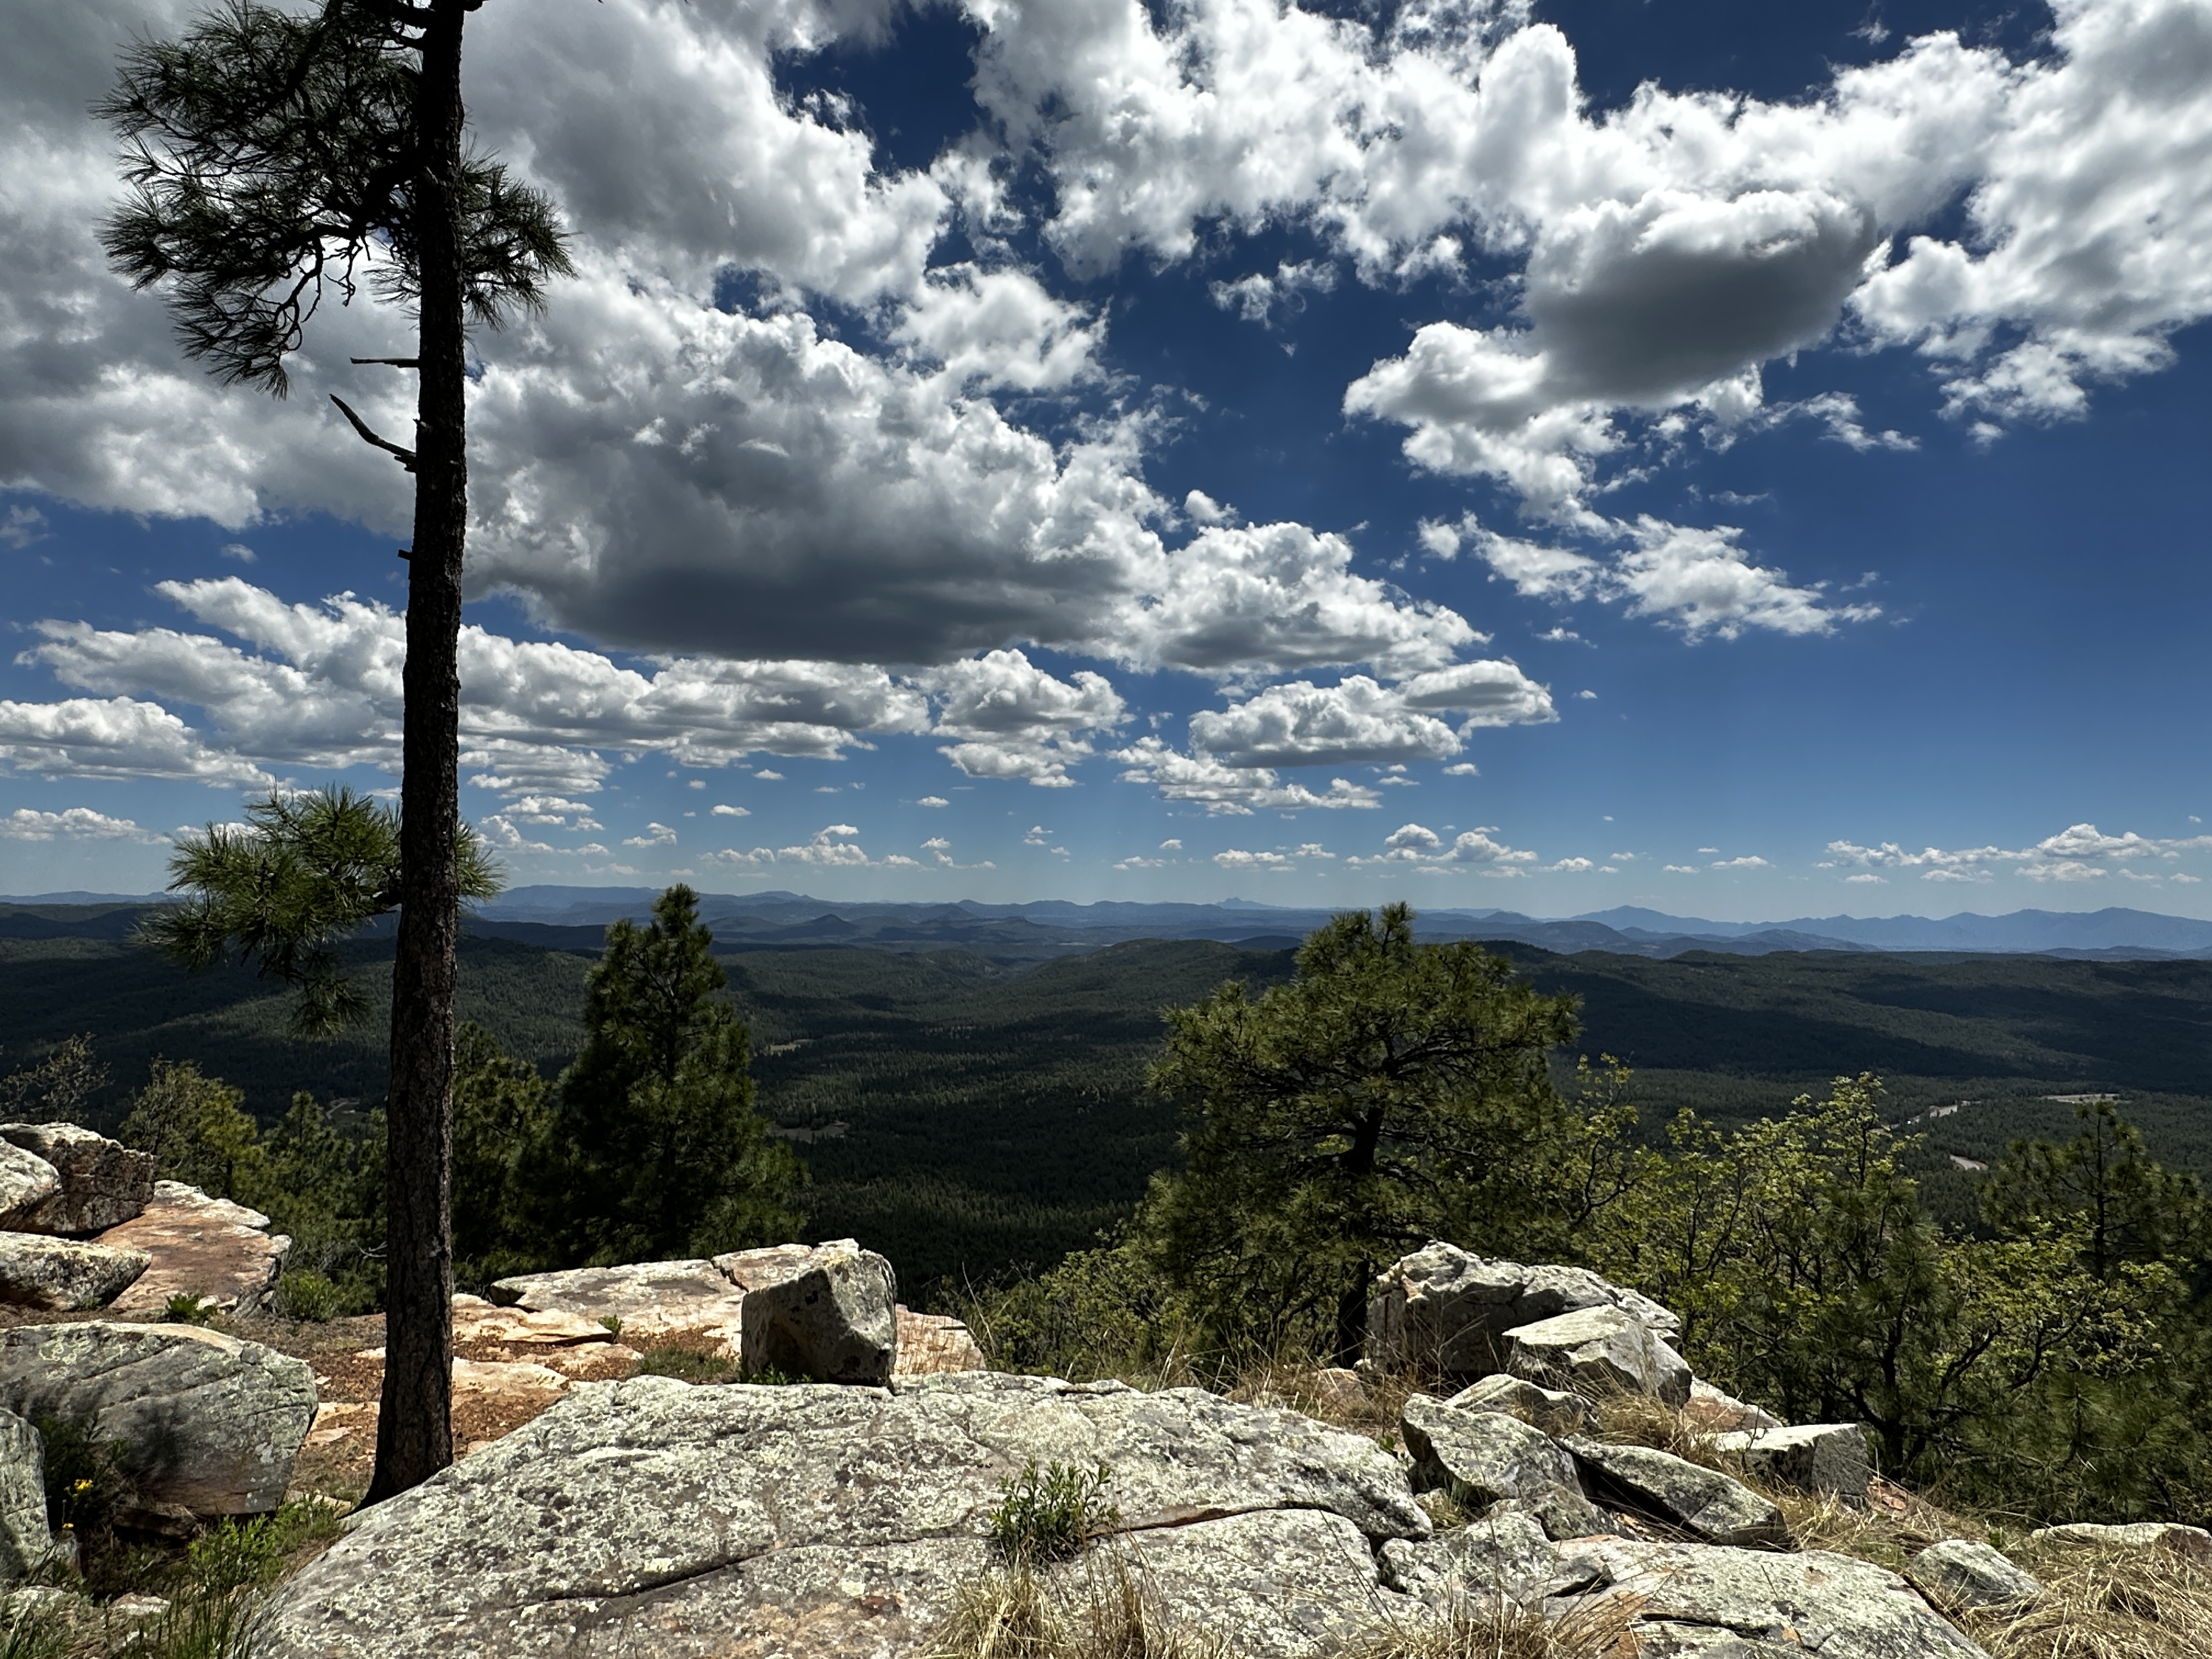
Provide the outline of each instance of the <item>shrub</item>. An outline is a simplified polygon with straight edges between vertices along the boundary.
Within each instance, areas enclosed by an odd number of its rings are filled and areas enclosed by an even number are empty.
[[[326,1322],[338,1312],[343,1297],[338,1286],[320,1273],[302,1270],[285,1273],[277,1284],[276,1300],[277,1310],[284,1317],[304,1322]]]
[[[203,1326],[211,1323],[221,1311],[214,1304],[191,1293],[178,1293],[168,1297],[165,1304],[164,1318],[167,1322]]]
[[[687,1340],[680,1337],[647,1349],[639,1358],[635,1375],[670,1376],[693,1384],[720,1384],[738,1380],[738,1364],[719,1347],[695,1339]]]
[[[65,1418],[53,1413],[37,1415],[33,1423],[44,1443],[45,1477],[49,1522],[56,1531],[73,1531],[82,1540],[88,1534],[105,1533],[121,1492],[116,1464],[127,1443],[100,1439],[90,1416]]]
[[[1010,1565],[1027,1565],[1072,1559],[1082,1552],[1091,1537],[1119,1523],[1120,1511],[1103,1498],[1112,1470],[1102,1463],[1092,1472],[1054,1462],[1042,1470],[1032,1459],[1018,1477],[1000,1482],[1001,1501],[986,1520],[987,1536],[994,1552]]]

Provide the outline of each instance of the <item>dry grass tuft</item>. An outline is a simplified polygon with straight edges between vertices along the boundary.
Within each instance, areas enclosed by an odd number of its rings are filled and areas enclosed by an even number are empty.
[[[1107,1550],[1087,1556],[1081,1571],[1047,1576],[1020,1566],[966,1584],[925,1659],[1227,1659],[1221,1640],[1179,1630],[1165,1617],[1144,1579],[1141,1567],[1123,1552]]]
[[[1401,1622],[1342,1651],[1337,1659],[1617,1659],[1637,1651],[1630,1631],[1638,1604],[1632,1597],[1604,1597],[1585,1601],[1555,1620],[1501,1596],[1462,1598],[1431,1618]]]
[[[2203,1659],[2212,1653],[2212,1571],[2166,1552],[2125,1552],[2025,1547],[2014,1552],[2016,1559],[2045,1584],[2046,1598],[2027,1611],[1973,1611],[1959,1615],[1959,1623],[1996,1659]]]

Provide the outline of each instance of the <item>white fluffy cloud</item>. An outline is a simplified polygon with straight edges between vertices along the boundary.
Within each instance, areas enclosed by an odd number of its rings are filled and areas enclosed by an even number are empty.
[[[1370,809],[1380,807],[1380,799],[1374,790],[1340,777],[1331,780],[1326,791],[1316,791],[1297,782],[1284,782],[1274,769],[1264,767],[1233,767],[1209,756],[1179,753],[1155,737],[1147,736],[1112,756],[1125,767],[1122,781],[1153,786],[1164,800],[1197,804],[1213,815],[1243,816],[1263,810],[1292,812],[1310,808]]]
[[[21,807],[0,817],[0,839],[33,842],[102,840],[131,842],[149,845],[167,843],[170,837],[145,829],[128,818],[110,816],[88,808],[72,807],[56,812]]]
[[[1868,847],[1841,839],[1828,842],[1823,867],[1856,866],[1865,870],[1918,871],[1921,879],[1936,883],[1990,880],[1994,869],[2009,867],[2033,881],[2071,883],[2101,879],[2116,868],[2124,874],[2140,874],[2125,867],[2140,860],[2171,864],[2187,853],[2212,848],[2212,836],[2172,838],[2145,837],[2131,830],[2115,836],[2086,823],[2076,823],[2027,848],[2008,849],[1993,845],[1954,850],[1927,847],[1914,853],[1893,842]]]
[[[1333,687],[1298,680],[1271,687],[1223,711],[1205,711],[1191,717],[1190,731],[1193,750],[1230,766],[1244,768],[1331,763],[1390,763],[1443,758],[1460,751],[1464,733],[1475,727],[1547,721],[1557,718],[1547,691],[1509,661],[1471,662],[1419,675],[1395,686],[1385,686],[1365,676],[1352,675]],[[1438,713],[1464,714],[1456,729]]]
[[[1486,826],[1459,833],[1451,842],[1421,823],[1408,822],[1384,838],[1382,853],[1365,857],[1354,856],[1346,861],[1352,866],[1401,865],[1440,871],[1459,866],[1474,866],[1483,875],[1516,876],[1526,873],[1525,866],[1535,864],[1539,856],[1535,852],[1515,848],[1496,839],[1497,830]]]

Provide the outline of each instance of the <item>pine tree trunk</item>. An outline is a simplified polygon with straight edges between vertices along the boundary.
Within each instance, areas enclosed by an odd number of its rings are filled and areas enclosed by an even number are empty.
[[[416,521],[410,575],[404,691],[401,906],[393,981],[388,1110],[386,1345],[374,1473],[364,1503],[372,1504],[418,1485],[452,1462],[451,1081],[459,901],[456,850],[459,689],[457,662],[466,510],[465,325],[455,187],[462,156],[461,44],[467,0],[434,0],[422,46],[416,119],[423,156],[414,207],[421,267]]]

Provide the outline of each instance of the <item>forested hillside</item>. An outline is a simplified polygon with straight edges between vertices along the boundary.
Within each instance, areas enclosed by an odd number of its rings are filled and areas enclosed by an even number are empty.
[[[1036,964],[958,951],[907,952],[833,947],[720,949],[733,998],[752,1027],[763,1112],[796,1137],[814,1177],[805,1200],[813,1237],[854,1234],[890,1253],[912,1283],[1049,1263],[1122,1213],[1174,1148],[1175,1115],[1141,1087],[1161,1036],[1158,1012],[1236,976],[1258,986],[1288,975],[1290,953],[1187,940],[1138,942]],[[1498,945],[1540,987],[1583,999],[1583,1048],[1631,1062],[1649,1133],[1686,1105],[1725,1124],[1747,1121],[1844,1073],[1881,1073],[1896,1113],[1929,1139],[1918,1165],[1939,1212],[1963,1219],[1973,1178],[1952,1160],[1990,1161],[2013,1137],[2070,1133],[2072,1110],[2046,1095],[2118,1092],[2160,1158],[2212,1173],[2212,963],[1826,953],[1642,958],[1595,952],[1562,956],[1508,942]],[[237,969],[191,977],[128,944],[113,914],[46,907],[34,938],[0,938],[0,1073],[69,1035],[88,1031],[112,1075],[91,1115],[111,1129],[155,1055],[187,1060],[246,1090],[247,1109],[272,1122],[300,1088],[329,1102],[374,1103],[383,1091],[381,943],[349,947],[377,1010],[358,1036],[305,1045],[288,1036],[281,990]],[[560,950],[505,938],[469,938],[462,946],[461,1011],[551,1075],[576,1047],[584,979],[597,945],[585,929],[562,929]]]

